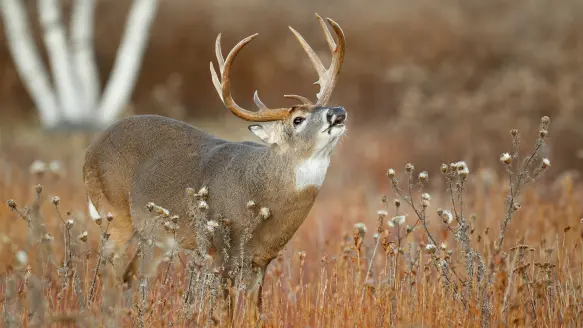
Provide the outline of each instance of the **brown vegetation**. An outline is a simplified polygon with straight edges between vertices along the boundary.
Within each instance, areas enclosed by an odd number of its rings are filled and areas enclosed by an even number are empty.
[[[251,107],[253,91],[258,88],[265,103],[277,107],[286,93],[311,94],[305,82],[314,79],[311,68],[286,26],[290,24],[314,44],[322,39],[314,25],[313,12],[332,17],[342,25],[347,37],[347,59],[332,102],[345,106],[350,118],[348,134],[337,149],[323,189],[308,219],[268,270],[261,321],[267,327],[357,327],[400,325],[480,327],[487,311],[491,326],[583,326],[583,205],[583,186],[579,172],[583,167],[583,92],[583,8],[580,0],[547,1],[392,1],[276,2],[263,0],[233,1],[198,1],[176,0],[162,2],[130,113],[157,113],[191,120],[196,125],[229,139],[249,138],[244,123],[229,117],[213,89],[208,68],[217,32],[222,32],[225,49],[243,37],[259,31],[259,37],[243,52],[233,73],[235,99],[243,106]],[[212,288],[189,290],[191,276],[199,287],[213,279],[211,275],[191,275],[187,266],[191,257],[184,253],[161,265],[156,279],[147,283],[147,292],[137,288],[118,297],[118,289],[102,289],[108,275],[95,275],[107,219],[99,226],[88,217],[80,169],[89,137],[76,135],[45,135],[29,117],[33,112],[2,42],[0,57],[2,123],[0,127],[0,201],[15,200],[0,208],[0,305],[4,327],[53,323],[57,326],[120,323],[153,326],[202,326],[226,320],[223,312],[211,311],[220,300]],[[500,163],[500,153],[516,151],[509,130],[516,127],[522,136],[519,153],[529,156],[539,133],[539,117],[549,115],[554,122],[533,163],[532,174],[547,156],[553,163],[509,205],[505,196],[516,191],[509,182],[506,164]],[[97,26],[98,59],[104,76],[111,65],[128,2],[101,1]],[[438,207],[453,212],[451,189],[459,211],[465,213],[469,243],[465,245],[443,222]],[[439,164],[464,160],[470,168],[461,205],[455,176],[450,190]],[[479,260],[470,274],[466,259],[470,248],[483,258],[487,279],[478,281]],[[501,248],[496,247],[501,227],[516,201],[521,205],[510,221]],[[414,211],[402,197],[398,213],[393,198],[399,198],[394,185],[402,187],[406,198],[411,179]],[[412,233],[386,225],[395,215],[406,214],[405,225],[417,225]],[[255,326],[249,311],[238,310],[236,320],[242,326]],[[420,187],[416,177],[425,169],[430,179]],[[431,194],[428,207],[421,213],[423,192]],[[387,167],[395,167],[397,183],[386,177]],[[435,239],[436,253],[424,251],[431,241],[426,231]],[[514,184],[522,162],[513,157]],[[404,166],[409,161],[416,165],[410,178]],[[95,299],[89,301],[94,280]],[[54,164],[45,167],[35,160]],[[99,267],[109,267],[106,259]]]

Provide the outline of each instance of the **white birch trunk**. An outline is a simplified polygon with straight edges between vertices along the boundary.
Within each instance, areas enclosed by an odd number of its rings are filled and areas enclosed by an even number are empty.
[[[104,125],[110,124],[117,118],[128,102],[133,91],[140,67],[148,38],[151,25],[154,19],[158,4],[158,0],[135,0],[131,8],[122,39],[111,74],[103,94],[98,113],[100,123]]]
[[[15,63],[15,67],[24,85],[32,99],[39,113],[40,119],[44,126],[50,128],[58,124],[60,117],[59,105],[56,97],[52,89],[47,72],[40,57],[27,22],[28,21],[26,11],[21,0],[1,0],[0,4],[1,6],[0,11],[2,15],[8,46]]]
[[[92,111],[96,111],[100,90],[99,75],[95,58],[93,41],[95,0],[75,0],[73,5],[70,29],[71,39],[70,47],[74,66],[79,81],[82,98],[80,99],[83,107],[78,109],[85,109],[87,117],[92,116]]]
[[[79,83],[75,75],[67,42],[65,30],[62,21],[60,13],[60,4],[58,0],[38,0],[39,19],[44,30],[44,40],[48,53],[54,80],[56,92],[58,96],[61,109],[66,120],[74,122],[78,122],[83,120],[85,111],[81,107],[79,88],[78,87]]]

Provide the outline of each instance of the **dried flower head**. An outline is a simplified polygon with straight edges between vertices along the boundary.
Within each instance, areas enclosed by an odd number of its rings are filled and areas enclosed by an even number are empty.
[[[440,245],[440,249],[444,251],[447,249],[447,246],[445,242],[442,242]]]
[[[388,212],[384,210],[378,210],[377,213],[378,216],[382,218],[383,218],[387,216],[388,216]]]
[[[463,169],[458,171],[458,176],[459,174],[460,178],[465,179],[468,177],[469,173],[469,169],[466,167]]]
[[[10,209],[15,210],[17,206],[16,202],[12,199],[10,199],[7,201],[7,205]]]
[[[441,217],[442,221],[443,222],[449,225],[453,220],[453,214],[448,210],[437,209],[439,210],[437,212],[440,217]]]
[[[200,211],[204,211],[208,210],[209,207],[207,202],[203,200],[202,200],[200,201],[199,202],[197,207]]]
[[[405,170],[409,173],[411,173],[414,169],[414,165],[410,163],[407,163],[405,166]]]
[[[38,160],[36,160],[30,165],[29,170],[30,174],[33,175],[40,175],[46,172],[47,168],[47,164],[45,162]]]
[[[86,242],[88,239],[88,233],[89,232],[86,231],[82,232],[79,236],[78,234],[78,239],[83,242]]]
[[[207,197],[208,195],[208,188],[205,186],[204,186],[198,191],[198,195],[203,198]]]
[[[93,218],[93,220],[97,225],[101,225],[103,220],[102,219],[101,217],[97,217]]]
[[[20,250],[15,253],[15,255],[16,261],[21,265],[23,266],[27,264],[28,264],[28,256],[26,252],[22,250]]]
[[[426,193],[423,193],[421,196],[423,201],[424,200],[430,201],[431,199],[431,198],[430,194]]]
[[[397,198],[395,199],[394,200],[394,204],[397,209],[401,206],[401,201]]]
[[[248,201],[246,205],[247,209],[251,209],[250,210],[255,208],[257,205],[253,200],[249,200],[251,201]]]
[[[547,158],[543,158],[542,162],[541,163],[541,168],[545,169],[546,168],[550,166],[551,166],[550,160]]]
[[[441,165],[440,169],[443,174],[444,172],[444,174],[448,172],[448,165],[446,164],[441,164]]]
[[[262,207],[259,212],[260,217],[264,220],[266,220],[270,218],[271,217],[271,213],[270,209],[266,207]]]
[[[65,224],[66,228],[70,229],[74,224],[74,223],[73,219],[70,219],[66,221]]]
[[[114,217],[114,215],[110,212],[108,212],[106,216],[107,221],[109,222],[113,221]]]
[[[152,202],[148,202],[146,206],[147,209],[151,212],[153,211],[156,205]]]
[[[505,164],[507,165],[511,164],[512,158],[512,156],[508,153],[503,153],[500,158],[500,161]]]
[[[521,206],[520,203],[516,202],[513,204],[513,208],[516,212],[517,211],[519,210]]]
[[[52,204],[56,206],[58,206],[60,202],[60,198],[58,196],[54,196],[52,199]]]
[[[399,215],[391,218],[387,223],[389,227],[397,227],[401,225],[405,222],[406,217],[403,215]]]
[[[50,233],[45,233],[43,237],[42,236],[42,241],[49,242],[55,239],[54,238]]]
[[[541,129],[540,131],[539,129],[539,134],[540,138],[542,138],[546,137],[546,136],[548,133],[549,132],[545,129]]]
[[[424,171],[422,171],[419,175],[419,177],[418,178],[421,183],[423,183],[427,182],[428,178],[428,172]]]
[[[394,178],[395,176],[395,170],[391,168],[390,167],[387,171],[387,176],[390,178]]]
[[[365,224],[361,222],[354,224],[354,228],[357,229],[362,236],[367,232],[367,228]]]
[[[211,220],[207,222],[207,230],[212,233],[214,233],[214,232],[219,226],[218,222],[214,221],[215,220]]]
[[[427,244],[425,247],[425,251],[430,254],[432,254],[436,252],[437,248],[434,244]]]

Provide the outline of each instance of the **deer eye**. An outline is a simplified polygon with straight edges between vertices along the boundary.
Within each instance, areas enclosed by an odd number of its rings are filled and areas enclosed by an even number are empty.
[[[296,126],[300,125],[301,123],[305,121],[305,118],[300,116],[293,118],[293,125]]]

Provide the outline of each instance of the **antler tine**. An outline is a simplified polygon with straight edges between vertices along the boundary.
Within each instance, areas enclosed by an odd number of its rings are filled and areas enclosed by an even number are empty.
[[[285,98],[297,100],[304,104],[309,105],[313,105],[313,103],[307,98],[302,96],[296,95],[284,95]]]
[[[326,69],[314,51],[305,40],[297,31],[290,27],[290,29],[302,46],[304,50],[310,59],[314,67],[318,73],[319,78],[316,83],[321,87],[317,95],[317,101],[315,105],[320,106],[324,106],[329,100],[333,89],[336,83],[340,68],[344,58],[345,46],[345,37],[343,31],[337,23],[331,19],[327,18],[328,23],[332,26],[338,38],[337,45],[324,21],[317,13],[316,16],[324,32],[326,40],[332,54],[332,59],[330,67]],[[301,101],[303,101],[307,98],[302,97]],[[295,99],[299,99],[301,98],[293,97]]]
[[[256,90],[253,97],[254,101],[258,108],[263,110],[268,109],[266,105],[260,100],[258,93],[258,91]]]
[[[325,34],[326,40],[329,46],[331,52],[334,52],[336,48],[336,44],[326,24],[320,15],[316,14],[316,16],[318,20],[321,27]]]
[[[256,91],[254,98],[255,102],[261,109],[257,112],[249,111],[239,106],[233,99],[230,90],[230,70],[235,59],[240,50],[258,35],[256,34],[252,35],[242,40],[231,50],[226,59],[223,59],[220,43],[221,35],[219,34],[215,46],[215,50],[219,67],[219,71],[221,74],[221,79],[220,81],[212,63],[210,63],[211,77],[214,85],[221,99],[226,107],[236,116],[245,120],[259,122],[264,122],[282,120],[290,115],[289,109],[284,108],[278,109],[269,109],[261,102]]]

